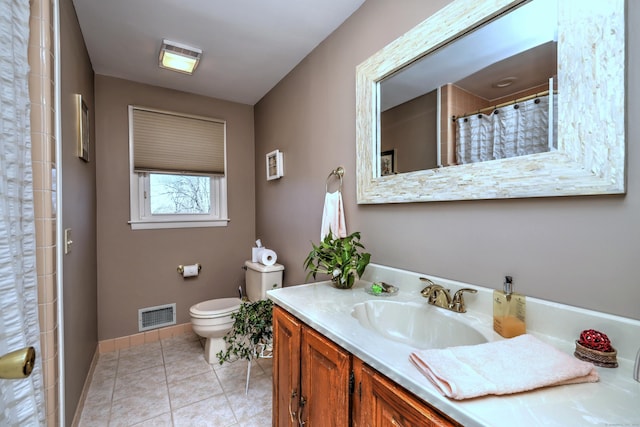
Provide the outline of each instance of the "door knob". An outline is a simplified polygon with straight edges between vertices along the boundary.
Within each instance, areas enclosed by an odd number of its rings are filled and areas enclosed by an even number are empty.
[[[8,353],[0,357],[0,379],[20,379],[28,377],[31,373],[34,366],[36,354],[34,347],[28,347]]]

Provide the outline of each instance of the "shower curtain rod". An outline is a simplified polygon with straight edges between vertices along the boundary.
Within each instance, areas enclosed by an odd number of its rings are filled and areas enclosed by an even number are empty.
[[[546,96],[549,94],[549,89],[544,91],[540,92],[520,98],[492,106],[487,107],[477,110],[476,112],[468,113],[458,116],[452,116],[452,121],[455,122],[459,118],[463,118],[482,113],[488,111],[493,111],[499,108],[510,105],[515,104],[539,97]],[[558,94],[557,90],[554,90],[554,94]]]

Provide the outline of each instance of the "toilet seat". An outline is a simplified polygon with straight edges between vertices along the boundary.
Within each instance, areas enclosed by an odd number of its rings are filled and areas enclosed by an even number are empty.
[[[190,309],[191,317],[196,318],[203,319],[227,316],[238,311],[242,303],[242,301],[238,298],[222,298],[209,300],[193,305]]]

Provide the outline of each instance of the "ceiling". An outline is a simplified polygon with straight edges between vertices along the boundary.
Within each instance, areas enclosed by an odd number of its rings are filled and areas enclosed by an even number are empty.
[[[285,76],[308,54],[363,4],[365,0],[157,0],[73,0],[77,15],[92,65],[95,73],[251,105],[255,104]],[[163,38],[202,49],[202,58],[194,74],[190,76],[159,68],[158,57]]]
[[[525,4],[468,33],[406,67],[383,81],[381,107],[384,111],[448,83],[452,83],[476,95],[491,101],[547,82],[550,77],[557,73],[557,0],[537,0]],[[496,85],[504,79],[513,79],[513,84],[506,87]]]

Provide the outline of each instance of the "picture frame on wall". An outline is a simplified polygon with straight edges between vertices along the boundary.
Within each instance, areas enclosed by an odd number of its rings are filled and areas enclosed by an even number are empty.
[[[267,180],[272,180],[281,178],[284,175],[283,170],[283,153],[278,150],[274,150],[266,155],[266,170]]]
[[[392,175],[396,173],[395,162],[395,149],[381,152],[380,159],[380,171],[382,176]]]
[[[90,133],[89,110],[81,94],[76,94],[78,124],[77,141],[77,154],[79,158],[86,162],[89,162]]]

